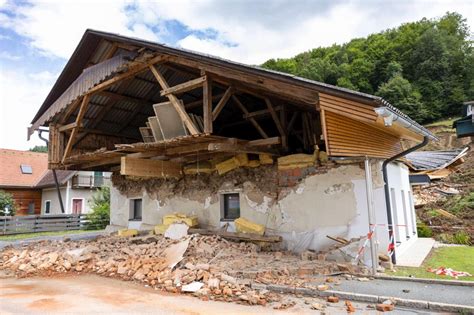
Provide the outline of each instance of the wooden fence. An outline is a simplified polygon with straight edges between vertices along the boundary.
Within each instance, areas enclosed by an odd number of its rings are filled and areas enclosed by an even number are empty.
[[[0,235],[18,234],[23,233],[46,232],[85,229],[88,223],[87,216],[84,214],[70,214],[66,215],[39,215],[17,216],[0,216]]]

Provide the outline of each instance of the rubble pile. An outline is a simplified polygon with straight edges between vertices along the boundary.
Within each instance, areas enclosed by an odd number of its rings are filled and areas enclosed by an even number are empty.
[[[43,241],[17,248],[5,248],[0,254],[0,269],[12,271],[19,277],[56,274],[69,272],[90,273],[132,281],[138,281],[154,288],[174,292],[188,292],[205,299],[264,305],[277,299],[277,295],[264,290],[260,292],[250,289],[251,282],[267,284],[282,284],[294,286],[305,287],[305,278],[317,274],[328,274],[345,269],[347,265],[321,260],[303,260],[298,256],[285,252],[262,252],[257,244],[232,242],[215,235],[209,236],[193,235],[177,240],[171,240],[159,235],[140,237],[119,237],[115,236],[101,237],[94,240],[68,241]]]

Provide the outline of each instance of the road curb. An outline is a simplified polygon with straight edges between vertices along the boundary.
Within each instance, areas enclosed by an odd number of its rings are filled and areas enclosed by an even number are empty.
[[[448,312],[461,312],[474,313],[474,306],[460,305],[434,302],[419,300],[406,299],[386,296],[382,296],[341,291],[332,290],[320,291],[316,289],[304,288],[299,288],[282,285],[266,285],[252,282],[251,285],[252,289],[256,289],[260,290],[264,289],[279,293],[286,293],[299,294],[308,296],[319,297],[336,296],[342,299],[370,303],[382,303],[387,300],[393,300],[396,306],[400,306],[428,310]]]
[[[423,278],[405,277],[394,276],[378,275],[374,275],[352,274],[346,274],[351,276],[360,277],[368,277],[376,279],[388,280],[405,281],[436,284],[450,285],[465,286],[470,286],[474,287],[474,281],[449,280],[439,279],[429,279]]]

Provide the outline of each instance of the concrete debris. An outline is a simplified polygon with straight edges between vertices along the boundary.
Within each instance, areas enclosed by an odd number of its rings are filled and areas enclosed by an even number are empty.
[[[194,281],[189,284],[182,286],[182,292],[195,292],[201,289],[204,285],[204,284],[205,283],[199,282]]]
[[[185,257],[183,256],[187,249],[189,245],[189,239],[186,240],[181,242],[170,246],[164,250],[163,254],[165,258],[165,262],[164,265],[168,268],[172,269]]]
[[[177,241],[160,235],[133,237],[106,236],[91,240],[72,240],[66,243],[59,241],[44,241],[27,244],[20,247],[6,247],[0,253],[0,269],[14,274],[19,277],[38,276],[50,276],[63,273],[90,273],[132,281],[136,281],[153,288],[173,293],[188,292],[205,300],[225,301],[255,305],[278,304],[277,308],[282,309],[293,306],[291,301],[282,301],[280,295],[263,288],[259,290],[251,287],[261,285],[282,285],[302,288],[317,289],[310,281],[314,275],[328,275],[336,272],[345,266],[359,273],[365,273],[365,268],[342,263],[335,264],[324,260],[302,260],[300,256],[289,252],[280,252],[258,251],[254,243],[229,241],[219,236],[213,235],[206,236],[194,234]],[[328,284],[322,284],[321,289],[329,289]]]
[[[186,236],[187,236],[189,227],[187,224],[182,223],[178,223],[176,224],[171,224],[167,229],[164,234],[165,237],[168,238],[175,240],[178,240]]]

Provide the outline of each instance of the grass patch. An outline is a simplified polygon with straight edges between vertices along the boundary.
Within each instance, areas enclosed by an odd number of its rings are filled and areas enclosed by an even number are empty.
[[[452,277],[439,275],[426,271],[429,267],[434,269],[441,267],[451,268],[454,270],[467,272],[474,275],[474,247],[466,246],[456,246],[454,247],[444,247],[433,249],[431,253],[424,262],[421,267],[395,267],[396,272],[387,271],[387,274],[397,276],[410,276],[418,278],[440,279],[451,280],[457,280]],[[474,276],[470,277],[459,277],[459,280],[465,280],[474,281]]]
[[[62,231],[48,232],[28,233],[20,234],[8,235],[4,235],[0,236],[0,241],[9,241],[22,240],[39,237],[44,236],[57,236],[75,234],[79,234],[83,233],[94,232],[94,230],[73,230],[71,231]],[[98,231],[100,230],[95,230]]]

